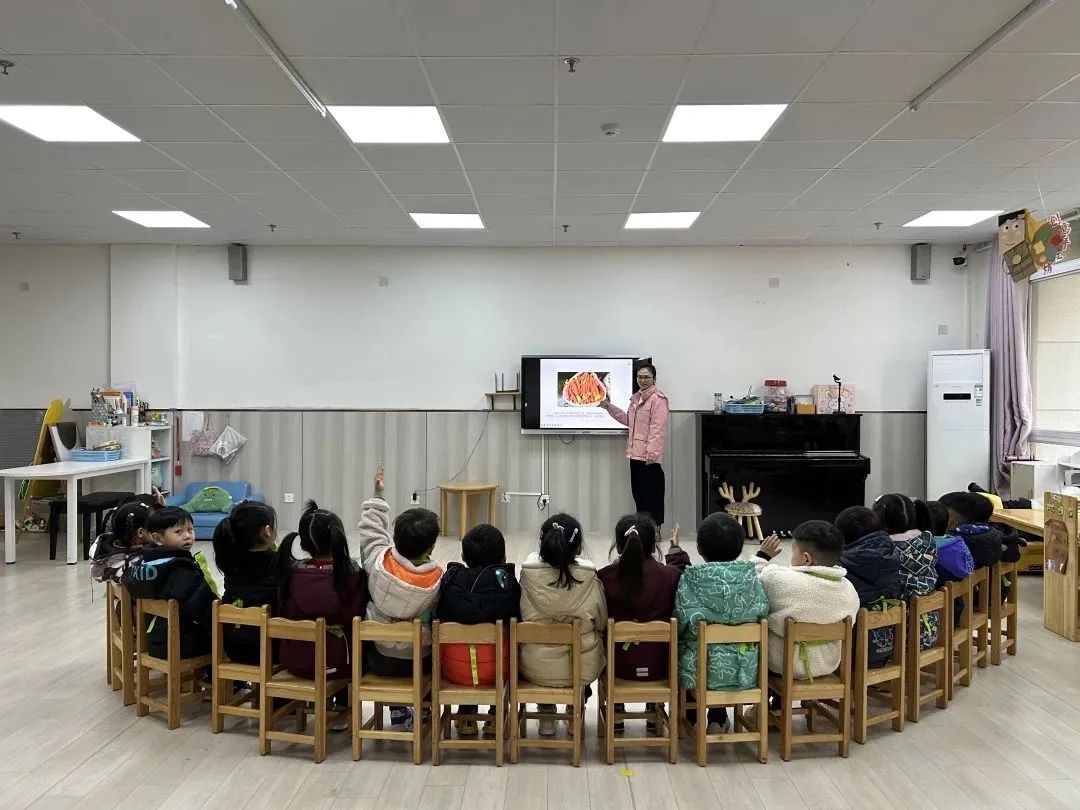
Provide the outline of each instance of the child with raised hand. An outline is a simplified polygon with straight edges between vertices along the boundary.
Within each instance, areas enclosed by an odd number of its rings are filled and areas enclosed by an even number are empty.
[[[367,581],[364,571],[351,559],[346,534],[340,517],[308,500],[299,522],[299,532],[291,532],[280,542],[273,568],[276,584],[276,598],[280,617],[292,620],[326,620],[328,630],[326,652],[327,674],[348,675],[352,656],[359,653],[349,649],[352,621],[357,616],[363,618],[368,599]],[[314,650],[310,643],[281,640],[279,653],[280,663],[291,673],[303,679],[314,676]],[[293,543],[297,538],[310,559],[297,560],[293,555]]]
[[[521,617],[524,622],[564,623],[579,619],[581,623],[581,671],[583,684],[591,684],[602,672],[605,662],[603,636],[608,616],[604,591],[592,562],[580,556],[583,540],[581,525],[574,517],[562,512],[547,519],[541,527],[539,550],[530,554],[521,568]],[[522,648],[520,666],[522,676],[535,683],[556,688],[565,688],[572,685],[571,661],[565,649],[550,645],[527,645]],[[555,733],[554,720],[540,720],[539,734],[552,737]],[[554,712],[554,705],[541,705],[539,711]],[[585,686],[585,697],[591,696],[591,686]]]
[[[503,620],[504,631],[508,636],[510,620],[519,617],[521,590],[516,578],[514,564],[506,562],[505,537],[495,526],[480,524],[469,530],[460,542],[463,563],[449,562],[442,579],[436,613],[438,620],[466,624],[482,624]],[[495,670],[494,645],[475,645],[453,644],[442,647],[441,665],[443,675],[449,682],[465,686],[494,684]],[[456,723],[459,736],[472,737],[478,734],[476,721],[458,719]],[[504,641],[503,673],[509,673],[509,638]],[[460,705],[457,710],[460,715],[476,714],[476,705]],[[485,735],[494,728],[490,719],[484,725]],[[490,707],[488,714],[494,714],[494,707]]]
[[[725,513],[717,512],[706,517],[698,527],[697,548],[705,562],[684,569],[675,596],[674,614],[679,624],[679,681],[688,690],[697,690],[699,622],[734,625],[757,621],[769,614],[769,602],[753,561],[739,559],[745,542],[745,533],[739,522]],[[752,688],[758,681],[759,652],[757,644],[710,644],[707,649],[707,690],[740,690]],[[728,730],[729,724],[725,707],[713,707],[707,712],[708,733],[713,734]],[[779,550],[779,542],[773,535],[761,548],[775,555]],[[696,713],[690,710],[687,719],[696,723]]]
[[[212,540],[216,564],[224,576],[223,603],[243,608],[270,605],[272,615],[277,611],[277,584],[274,571],[277,554],[276,514],[272,507],[260,502],[244,501],[235,506],[232,510],[215,528]],[[260,642],[258,628],[227,624],[223,630],[224,651],[230,660],[246,664],[258,664],[260,659]]]
[[[431,621],[438,598],[443,569],[430,558],[439,534],[438,515],[424,508],[410,508],[394,518],[391,537],[390,507],[384,498],[384,471],[379,465],[374,480],[374,497],[362,504],[358,541],[363,566],[368,576],[370,600],[367,610],[368,619],[383,622],[410,621],[420,617],[424,624],[422,640],[425,672],[430,671]],[[375,674],[390,677],[412,676],[411,644],[376,642],[367,651],[367,664]],[[405,707],[391,707],[391,725],[407,727],[411,724],[410,710]]]

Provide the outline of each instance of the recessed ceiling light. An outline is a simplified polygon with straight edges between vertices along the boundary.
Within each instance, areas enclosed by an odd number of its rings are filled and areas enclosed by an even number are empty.
[[[449,137],[435,106],[329,106],[328,109],[354,143],[449,143]]]
[[[624,226],[625,229],[685,229],[690,228],[702,212],[654,212],[652,213],[630,213]]]
[[[123,211],[117,210],[112,213],[148,228],[209,228],[209,225],[182,211],[166,210],[138,211]]]
[[[0,105],[0,119],[44,141],[51,142],[138,142],[139,138],[123,129],[85,105],[50,106],[46,105]]]
[[[409,213],[411,217],[419,228],[424,229],[484,229],[484,225],[479,214],[429,213]]]
[[[1002,213],[998,210],[936,210],[927,213],[905,224],[904,227],[964,227],[972,225]]]
[[[786,104],[763,104],[759,105],[677,105],[662,139],[665,142],[697,142],[760,141],[787,106]]]

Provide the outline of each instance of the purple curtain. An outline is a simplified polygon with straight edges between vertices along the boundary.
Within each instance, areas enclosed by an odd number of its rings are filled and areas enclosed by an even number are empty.
[[[985,336],[991,355],[991,460],[993,476],[992,489],[998,493],[1008,492],[1010,484],[1009,458],[1026,455],[1028,451],[1028,440],[1032,427],[1032,399],[1027,347],[1027,319],[1029,284],[1027,280],[1016,284],[1005,270],[996,237],[990,253]]]

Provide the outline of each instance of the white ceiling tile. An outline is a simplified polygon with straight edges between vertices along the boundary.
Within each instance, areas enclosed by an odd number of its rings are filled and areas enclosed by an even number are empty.
[[[840,51],[956,51],[967,52],[972,50],[1012,17],[1020,8],[1014,0],[905,0],[899,3],[874,3],[843,38],[839,45]]]
[[[443,106],[442,111],[451,140],[456,143],[541,143],[554,141],[555,106],[529,105],[503,105],[480,106]]]
[[[62,192],[75,196],[84,196],[102,194],[129,193],[133,191],[132,185],[112,174],[103,170],[58,170],[49,173],[29,172],[19,173],[25,176],[25,181],[3,186],[5,193],[14,195],[17,200],[21,201],[22,195],[28,188]],[[139,191],[147,190],[136,186]]]
[[[232,10],[218,0],[186,0],[182,2],[170,2],[148,3],[141,0],[84,0],[78,5],[87,5],[106,19],[109,25],[131,42],[140,51],[147,54],[234,55],[249,55],[262,53],[261,48]],[[76,50],[68,53],[81,53],[86,51]]]
[[[956,210],[1012,210],[1023,204],[1029,195],[1023,191],[983,191],[977,190],[963,195],[953,196],[950,203],[950,207]]]
[[[365,0],[359,3],[354,0],[322,0],[300,3],[289,0],[248,0],[249,6],[283,51],[290,56],[360,56],[407,55],[413,53],[406,23],[398,13],[393,0]]]
[[[558,176],[558,191],[560,195],[593,194],[634,194],[640,186],[643,175],[643,171],[589,171],[559,171]]]
[[[551,172],[533,171],[518,172],[512,171],[470,171],[468,176],[476,194],[480,195],[523,194],[539,194],[550,193],[553,187],[553,176]]]
[[[1026,164],[1030,161],[1035,161],[1045,155],[1052,160],[1051,153],[1070,142],[1063,139],[1046,139],[1014,140],[991,138],[980,138],[966,143],[956,151],[942,159],[936,166],[951,168],[1012,168]],[[1080,153],[1076,156],[1080,159]]]
[[[68,54],[72,53],[93,54],[113,54],[134,53],[132,47],[85,5],[64,0],[36,0],[32,3],[13,2],[5,5],[3,24],[0,28],[0,49],[16,54]]]
[[[1080,101],[1080,77],[1076,77],[1049,93],[1041,100],[1048,102],[1076,102]]]
[[[735,174],[734,178],[727,187],[727,191],[736,192],[798,192],[808,187],[824,174],[823,170],[749,171],[744,170]]]
[[[95,107],[99,113],[144,141],[151,142],[192,142],[239,141],[243,139],[208,108],[197,104],[181,106],[127,106],[99,105]]]
[[[595,214],[625,214],[629,212],[635,194],[565,194],[560,193],[555,204],[555,212],[561,217],[572,215]]]
[[[644,170],[654,149],[654,144],[620,143],[570,143],[558,145],[558,166],[560,170],[626,170],[637,169]]]
[[[904,182],[915,173],[915,169],[836,169],[826,174],[815,187],[814,192],[825,193],[830,191],[845,192],[865,192],[884,193]]]
[[[340,200],[340,207],[332,207],[346,225],[381,229],[396,228],[407,229],[411,232],[416,230],[414,223],[388,193],[377,202],[365,201],[361,207],[353,207],[347,199]],[[325,197],[319,197],[323,202],[330,203]]]
[[[970,191],[992,179],[1000,170],[990,170],[983,168],[939,168],[935,167],[921,170],[900,186],[896,191],[905,192],[949,192],[962,193]]]
[[[909,209],[898,207],[898,201],[890,199],[899,195],[887,195],[886,197],[846,216],[839,224],[852,230],[872,233],[869,227],[880,221],[882,231],[900,227],[926,213],[928,209],[924,207]]]
[[[558,109],[558,141],[563,142],[656,142],[661,136],[671,109],[670,105],[561,105]],[[616,136],[606,136],[601,128],[607,124],[616,124],[620,130]]]
[[[876,137],[884,140],[901,139],[963,139],[974,138],[1006,119],[1021,106],[1019,102],[985,103],[955,103],[930,101],[914,111],[906,111]]]
[[[460,171],[454,172],[424,172],[402,171],[388,171],[378,173],[393,194],[468,194],[469,190],[464,173]]]
[[[531,214],[553,214],[553,202],[552,197],[549,193],[538,195],[512,194],[498,195],[477,195],[477,202],[481,213]]]
[[[56,90],[46,99],[39,99],[37,103],[61,104],[82,102],[89,105],[128,104],[186,105],[194,103],[195,99],[148,58],[140,55],[109,56],[79,55],[35,55],[22,57],[21,61],[36,74],[43,74],[50,87]]]
[[[835,166],[860,145],[859,141],[842,140],[838,141],[767,141],[759,145],[745,165],[745,170],[768,171],[800,169],[828,169]]]
[[[296,183],[314,196],[320,197],[333,194],[350,195],[357,199],[373,196],[380,197],[387,193],[374,172],[368,171],[293,171],[288,174],[294,180],[293,191],[297,190]]]
[[[774,141],[803,140],[865,139],[872,135],[902,109],[902,105],[895,103],[797,103],[790,105],[770,131],[769,138]]]
[[[282,227],[313,225],[330,225],[339,223],[338,218],[321,203],[304,194],[239,194],[235,195],[240,202],[270,221]]]
[[[1080,53],[1080,45],[1075,34],[1080,28],[1080,5],[1073,2],[1055,2],[1041,12],[1030,22],[1006,38],[995,47],[995,51],[1006,52],[1047,53]]]
[[[403,0],[399,4],[405,15],[418,51],[422,56],[515,56],[550,55],[554,53],[554,0],[456,0],[452,4],[439,0]]]
[[[210,105],[219,104],[224,105],[240,103],[260,105],[293,105],[303,101],[303,96],[282,71],[269,57],[179,56],[156,56],[153,61],[202,103]],[[190,97],[185,95],[186,100],[172,103],[190,103]]]
[[[696,211],[703,211],[712,201],[715,195],[709,193],[687,194],[650,194],[640,193],[634,202],[632,210],[636,212]]]
[[[435,102],[418,57],[335,57],[331,58],[296,58],[293,64],[327,105],[430,105]]]
[[[658,171],[654,170],[647,173],[641,190],[641,194],[660,194],[705,192],[713,194],[719,192],[733,175],[732,171]]]
[[[1020,168],[987,180],[978,186],[977,190],[981,192],[1022,192],[1029,195],[1035,195],[1060,190],[1080,181],[1080,168]]]
[[[502,171],[553,171],[555,146],[548,144],[462,144],[458,150],[466,169],[471,172],[475,170]]]
[[[824,58],[817,54],[771,54],[696,56],[692,58],[685,82],[679,96],[679,103],[700,104],[754,104],[787,103],[793,100]]]
[[[619,233],[617,246],[673,246],[678,245],[687,232],[686,231],[625,229]]]
[[[845,159],[840,165],[844,168],[920,168],[928,166],[963,144],[963,140],[874,140],[863,143],[859,149]]]
[[[675,99],[689,58],[678,56],[655,56],[651,57],[584,57],[573,75],[564,69],[558,72],[558,96],[560,104],[670,104]]]
[[[549,105],[554,103],[554,60],[539,58],[428,58],[425,63],[440,105],[483,104],[532,104]]]
[[[810,227],[823,227],[831,225],[845,216],[845,212],[833,211],[781,211],[774,213],[769,219],[766,225],[785,231],[792,231],[804,229]]]
[[[361,157],[351,143],[342,142],[332,143],[311,144],[300,142],[285,142],[277,143],[267,142],[254,144],[268,159],[283,170],[314,171],[326,170],[359,171],[367,168]]]
[[[1036,103],[1019,110],[1007,118],[998,126],[986,133],[986,137],[991,138],[1020,139],[1063,138],[1074,139],[1080,130],[1080,104],[1072,103]]]
[[[739,142],[726,142],[722,143],[680,143],[660,144],[651,168],[669,170],[729,170],[738,169],[753,151],[756,144]]]
[[[157,146],[160,150],[191,169],[269,170],[275,167],[249,145],[244,143],[168,143]]]
[[[809,80],[799,97],[800,102],[862,102],[909,101],[963,57],[965,53],[840,53],[829,56]]]
[[[158,194],[157,197],[163,201],[200,219],[214,227],[235,225],[236,226],[265,226],[271,223],[253,209],[228,194]]]
[[[202,170],[200,174],[225,191],[232,193],[236,192],[259,193],[286,193],[297,190],[297,186],[290,177],[283,172],[277,171],[244,171],[222,170]]]
[[[756,0],[752,3],[717,5],[716,10],[705,27],[698,45],[698,53],[768,53],[805,52],[826,53],[832,51],[845,31],[852,26],[873,0],[815,0],[812,13],[808,13],[806,0]]]
[[[582,3],[575,0],[557,0],[558,43],[561,51],[568,54],[592,55],[655,54],[691,54],[713,4],[708,0],[669,0],[659,3],[648,0],[624,0]]]
[[[1062,141],[1024,141],[1024,145],[1058,143],[1061,147],[1043,156],[1030,160],[1027,165],[1038,168],[1075,168],[1080,167],[1080,141],[1072,142],[1067,145]],[[1013,143],[1006,141],[1001,141],[997,143]]]
[[[824,210],[845,211],[856,210],[871,202],[879,196],[879,192],[854,192],[832,188],[820,188],[816,186],[791,202],[787,208],[791,210]]]
[[[753,193],[736,192],[724,192],[718,196],[709,208],[709,212],[722,211],[730,213],[743,212],[747,217],[756,220],[760,219],[760,212],[778,211],[788,205],[796,196],[795,192]]]
[[[47,165],[55,166],[66,165],[88,168],[113,169],[178,169],[182,168],[173,160],[148,144],[136,143],[92,143],[88,144],[74,143],[72,144],[40,144],[44,148],[40,154],[47,157]],[[9,146],[0,151],[0,155],[11,152],[17,156],[18,152]]]
[[[149,193],[163,192],[186,193],[214,193],[220,191],[193,172],[185,171],[152,170],[146,171],[121,171],[113,170],[112,175],[130,186]]]
[[[397,199],[405,211],[423,213],[477,213],[477,205],[472,196],[467,194],[397,194]]]
[[[1074,54],[1069,55],[1042,53],[1019,54],[990,52],[984,55],[946,85],[934,97],[936,101],[1032,101],[1080,73],[1080,55]]]
[[[253,105],[237,106],[214,106],[212,110],[249,142],[264,141],[286,141],[341,142],[345,137],[329,116],[323,118],[308,104],[288,106]]]
[[[357,147],[374,170],[455,170],[460,168],[460,163],[452,145],[446,144],[364,144]]]
[[[594,240],[609,240],[613,241],[621,235],[626,218],[625,212],[616,214],[584,215],[559,215],[558,220],[557,237],[561,237],[561,227],[564,223],[570,226],[567,235],[571,239]]]
[[[491,233],[493,237],[522,238],[535,240],[542,239],[546,236],[550,238],[554,231],[555,225],[551,216],[539,215],[511,215],[489,214],[484,217],[485,226]]]
[[[961,196],[954,193],[909,193],[893,192],[883,196],[860,209],[859,214],[867,213],[871,215],[878,214],[888,211],[918,211],[918,217],[930,210],[940,209],[963,208],[953,203]],[[868,221],[878,221],[881,216],[876,216]]]

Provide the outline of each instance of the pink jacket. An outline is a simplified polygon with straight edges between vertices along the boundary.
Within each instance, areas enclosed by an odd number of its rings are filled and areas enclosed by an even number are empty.
[[[666,395],[654,386],[645,392],[638,392],[632,395],[627,413],[610,404],[604,406],[612,417],[629,428],[626,456],[632,460],[644,461],[648,463],[659,463],[663,460],[669,412],[669,407]]]

